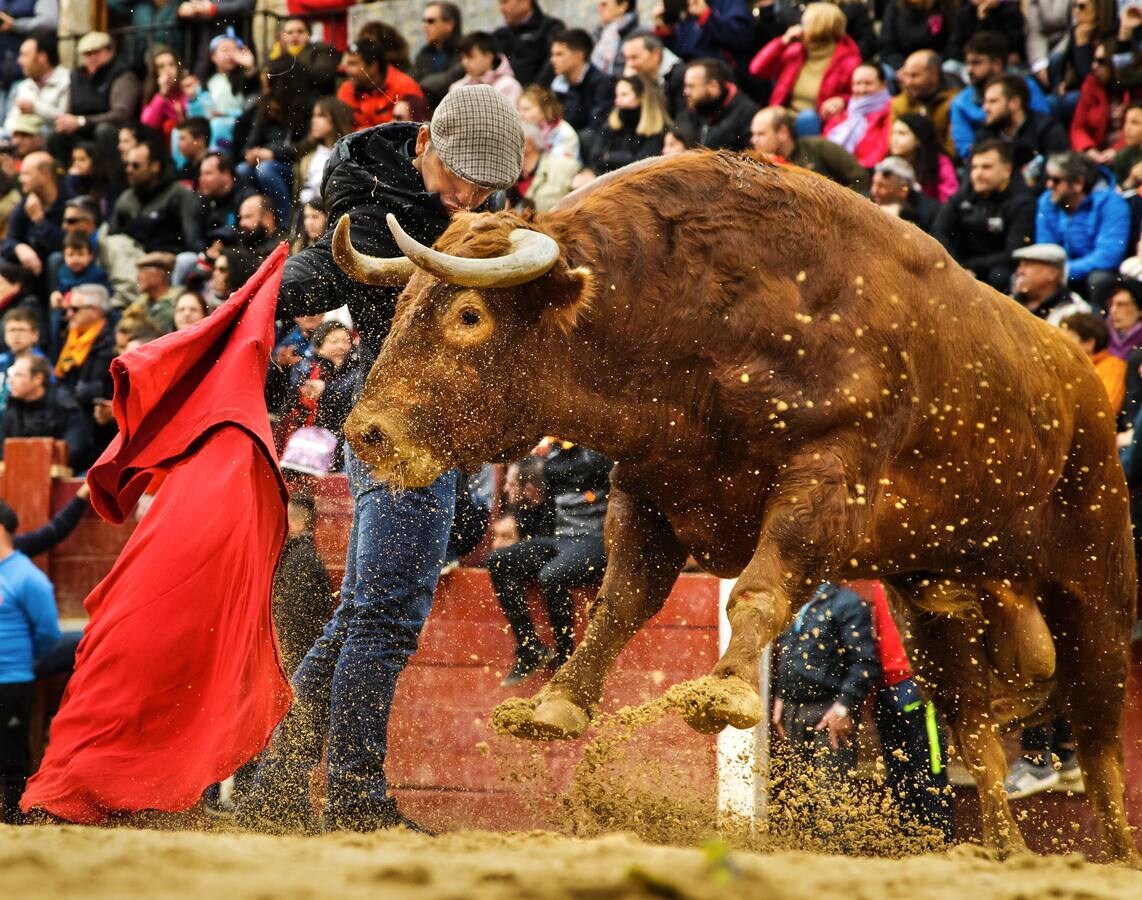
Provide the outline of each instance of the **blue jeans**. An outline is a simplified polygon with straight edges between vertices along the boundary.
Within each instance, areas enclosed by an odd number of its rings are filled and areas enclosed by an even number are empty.
[[[255,168],[244,161],[235,167],[236,174],[242,179],[250,180],[259,192],[268,198],[273,205],[277,222],[278,231],[283,233],[289,228],[292,211],[291,201],[293,176],[291,167],[277,160],[269,160],[258,163]]]
[[[355,507],[339,607],[293,676],[294,705],[275,734],[272,747],[261,759],[251,800],[262,807],[281,805],[287,817],[308,803],[308,773],[319,763],[324,739],[328,734],[328,800],[326,819],[328,826],[364,828],[394,809],[384,774],[389,713],[398,677],[415,650],[434,595],[444,558],[455,504],[457,472],[448,472],[427,488],[396,491],[373,479],[368,468],[347,448],[346,467]]]

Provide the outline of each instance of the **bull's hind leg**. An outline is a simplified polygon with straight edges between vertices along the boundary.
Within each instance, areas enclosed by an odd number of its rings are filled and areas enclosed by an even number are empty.
[[[999,725],[991,712],[987,686],[988,661],[978,640],[980,621],[975,618],[957,618],[931,613],[912,614],[911,630],[915,641],[915,662],[919,676],[931,692],[938,707],[947,717],[959,753],[974,779],[979,796],[984,846],[994,849],[1001,859],[1026,850],[1026,845],[1011,813],[1003,786],[1006,773],[1006,760],[1000,740]],[[895,586],[908,596],[911,590]]]
[[[831,561],[848,546],[845,472],[838,456],[828,450],[800,455],[789,462],[768,500],[756,551],[736,582],[726,608],[732,632],[726,650],[713,670],[714,679],[702,689],[703,702],[680,705],[680,711],[692,728],[705,733],[716,732],[728,726],[746,728],[756,724],[763,716],[758,691],[761,653],[789,622],[793,610],[808,598]]]
[[[576,738],[582,733],[600,699],[605,678],[621,650],[642,625],[661,609],[686,558],[679,544],[668,521],[652,506],[615,487],[610,495],[606,524],[607,567],[599,595],[591,607],[586,635],[572,656],[536,696],[528,700],[508,700],[499,706],[493,716],[494,726],[521,738],[544,740]]]
[[[1130,610],[1133,601],[1103,595],[1089,601],[1060,592],[1056,602],[1052,604],[1059,661],[1059,679],[1075,739],[1077,755],[1083,774],[1085,789],[1101,834],[1105,853],[1114,860],[1138,866],[1142,864],[1126,819],[1124,805],[1124,765],[1122,743],[1122,720],[1129,654]]]

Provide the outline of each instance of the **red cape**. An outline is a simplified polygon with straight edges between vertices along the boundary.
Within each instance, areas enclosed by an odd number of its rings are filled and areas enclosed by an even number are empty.
[[[182,811],[194,805],[207,785],[225,778],[261,750],[290,704],[290,687],[281,669],[270,611],[272,576],[286,533],[286,491],[276,460],[263,394],[277,296],[286,254],[284,244],[273,253],[250,282],[201,323],[134,350],[111,363],[119,435],[88,473],[93,505],[104,518],[122,522],[153,478],[165,476],[161,489],[111,570],[85,601],[89,620],[43,762],[29,783],[20,805],[78,823],[97,823],[109,816],[145,810]]]

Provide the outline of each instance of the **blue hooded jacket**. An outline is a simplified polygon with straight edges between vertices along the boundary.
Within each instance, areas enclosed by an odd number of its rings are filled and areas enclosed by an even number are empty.
[[[1039,197],[1036,221],[1036,243],[1056,243],[1066,250],[1068,262],[1068,277],[1072,279],[1087,277],[1094,270],[1116,270],[1126,255],[1130,216],[1128,203],[1114,190],[1112,176],[1107,184],[1098,184],[1093,192],[1071,213],[1052,202],[1051,191],[1046,191]]]

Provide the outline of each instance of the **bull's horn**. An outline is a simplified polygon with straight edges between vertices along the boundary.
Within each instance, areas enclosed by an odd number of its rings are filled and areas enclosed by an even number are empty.
[[[512,287],[534,280],[551,269],[559,257],[559,244],[548,235],[526,229],[515,229],[510,236],[512,250],[505,256],[490,258],[472,258],[452,256],[426,247],[407,234],[400,226],[394,215],[390,213],[386,217],[389,228],[401,250],[418,266],[446,281],[464,287]]]
[[[404,287],[416,270],[416,265],[406,257],[380,258],[361,253],[353,246],[350,233],[350,217],[346,214],[341,217],[336,226],[332,241],[332,251],[334,259],[340,268],[356,281],[379,287]]]

